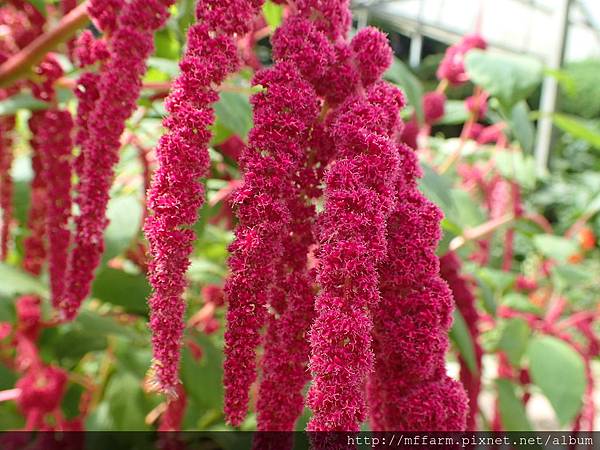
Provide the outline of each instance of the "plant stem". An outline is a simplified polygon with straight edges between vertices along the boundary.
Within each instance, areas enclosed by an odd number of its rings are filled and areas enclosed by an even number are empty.
[[[512,212],[496,219],[491,220],[473,228],[467,229],[464,231],[463,235],[455,237],[450,243],[449,248],[452,252],[464,246],[467,242],[481,239],[489,235],[502,226],[511,222],[515,219],[515,215]]]
[[[62,18],[57,27],[40,36],[19,52],[14,55],[0,66],[0,87],[6,87],[29,73],[31,68],[43,60],[46,54],[54,49],[60,44],[70,39],[78,30],[86,25],[90,21],[87,11],[87,0]]]

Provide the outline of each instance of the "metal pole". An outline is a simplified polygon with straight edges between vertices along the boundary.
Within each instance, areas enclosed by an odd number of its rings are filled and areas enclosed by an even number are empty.
[[[410,67],[414,68],[418,67],[421,61],[423,43],[422,24],[424,8],[424,0],[420,0],[419,5],[419,10],[417,18],[417,24],[415,32],[412,34],[411,39],[409,51],[409,63]]]
[[[543,81],[540,105],[540,117],[538,124],[535,152],[536,167],[539,173],[543,173],[547,169],[550,149],[552,143],[553,123],[551,116],[555,111],[558,94],[558,83],[555,77],[550,76],[546,76]],[[572,0],[563,0],[562,4],[558,13],[559,27],[555,51],[548,63],[549,69],[560,69],[563,64],[566,47],[566,43],[569,24],[569,12]]]

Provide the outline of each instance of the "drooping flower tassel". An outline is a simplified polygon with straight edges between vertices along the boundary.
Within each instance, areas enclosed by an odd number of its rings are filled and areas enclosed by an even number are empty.
[[[448,284],[452,292],[456,306],[463,317],[471,337],[475,357],[476,371],[471,370],[463,356],[459,357],[460,367],[460,378],[469,399],[469,412],[467,418],[466,430],[470,431],[475,430],[478,407],[478,399],[481,388],[481,375],[483,351],[479,339],[479,333],[478,329],[479,315],[476,308],[472,287],[465,277],[461,275],[461,261],[455,253],[449,252],[440,259],[440,274]]]
[[[13,157],[11,132],[14,127],[14,117],[0,118],[0,208],[1,212],[0,221],[0,261],[6,260],[8,254],[11,226],[13,219],[13,207],[12,203],[13,183],[11,169]]]
[[[292,64],[280,63],[271,68],[258,72],[253,83],[266,89],[252,97],[254,112],[254,127],[249,136],[249,143],[242,154],[240,164],[244,174],[244,182],[234,196],[239,221],[229,263],[231,274],[226,286],[229,302],[225,340],[224,382],[225,386],[225,411],[228,421],[234,425],[239,425],[246,415],[249,398],[249,390],[256,377],[256,350],[261,340],[261,330],[267,318],[267,306],[273,299],[271,286],[277,275],[277,266],[285,252],[283,239],[292,232],[292,214],[290,201],[296,194],[291,178],[302,168],[304,160],[303,150],[319,112],[319,106],[316,95],[310,84],[303,80]],[[303,289],[295,294],[303,296]]]
[[[399,147],[402,163],[401,176],[397,186],[398,204],[388,223],[388,257],[379,267],[381,279],[381,302],[373,311],[375,327],[374,337],[375,371],[371,376],[368,387],[371,407],[371,422],[374,430],[387,431],[459,431],[465,429],[467,412],[467,398],[462,386],[447,376],[445,368],[445,354],[448,344],[447,334],[452,318],[452,295],[447,285],[439,276],[439,261],[435,251],[441,235],[440,224],[442,214],[438,207],[429,201],[419,192],[416,181],[421,175],[415,153],[402,143]]]
[[[30,203],[27,223],[28,235],[23,242],[24,251],[23,264],[23,268],[28,272],[34,275],[40,275],[43,265],[46,259],[46,223],[47,201],[47,190],[46,179],[43,172],[42,158],[40,145],[41,145],[40,133],[43,120],[44,111],[33,112],[29,122],[29,126],[32,136],[30,142],[30,146],[32,150],[32,162],[33,178],[31,184],[31,188]]]
[[[110,58],[103,67],[98,84],[98,98],[88,119],[88,136],[82,146],[83,158],[76,200],[81,213],[75,218],[76,229],[74,239],[74,247],[69,260],[66,292],[57,306],[64,319],[71,320],[75,317],[82,302],[89,293],[94,275],[104,249],[104,232],[108,224],[106,213],[114,166],[118,162],[121,135],[124,129],[126,120],[134,110],[141,88],[141,77],[146,69],[145,61],[153,49],[153,33],[165,23],[168,16],[168,9],[174,2],[170,0],[133,0],[123,6],[108,43]],[[95,0],[90,5],[90,13],[95,19],[94,10],[102,12],[111,11],[115,1]]]
[[[70,112],[50,109],[43,114],[41,121],[39,133],[39,144],[42,157],[43,172],[49,194],[47,198],[46,229],[48,244],[48,260],[52,301],[54,306],[58,307],[65,289],[65,275],[67,264],[70,239],[69,221],[71,216],[71,186],[73,141],[72,134],[74,123]]]
[[[211,135],[209,128],[214,121],[212,104],[219,98],[214,86],[222,83],[228,75],[238,68],[239,62],[234,37],[246,32],[262,3],[258,0],[252,1],[225,2],[214,0],[199,0],[196,9],[197,23],[188,31],[188,48],[180,64],[181,72],[166,103],[170,116],[164,123],[170,131],[161,138],[157,151],[159,165],[148,196],[148,205],[153,214],[148,217],[145,227],[152,257],[149,268],[149,279],[155,291],[149,302],[151,310],[150,325],[152,329],[155,364],[155,381],[157,389],[172,393],[179,382],[178,372],[183,331],[185,306],[182,296],[186,286],[185,274],[190,263],[189,258],[195,236],[190,227],[197,219],[197,211],[204,201],[204,187],[198,180],[205,175],[210,163],[208,145]]]

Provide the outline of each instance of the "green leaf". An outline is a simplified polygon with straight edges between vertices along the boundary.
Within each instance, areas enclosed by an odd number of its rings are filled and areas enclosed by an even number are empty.
[[[526,321],[519,318],[507,320],[505,325],[499,342],[498,347],[505,352],[509,360],[513,366],[518,367],[520,366],[520,360],[527,350],[528,340],[530,333],[529,327]]]
[[[505,178],[516,181],[520,185],[526,188],[535,188],[536,175],[535,162],[533,157],[529,155],[525,155],[521,152],[516,151],[512,152],[507,151],[505,152],[497,152],[494,156],[494,160],[499,171]]]
[[[529,366],[533,382],[540,388],[551,404],[561,425],[564,425],[572,421],[581,409],[582,401],[586,386],[585,370],[583,358],[570,346],[561,340],[550,336],[542,336],[532,340],[528,348]]]
[[[276,29],[281,24],[283,16],[283,5],[278,5],[269,0],[267,0],[264,4],[262,9],[264,18],[267,23],[272,29]]]
[[[517,396],[515,392],[515,386],[511,381],[504,379],[496,379],[496,385],[498,396],[500,413],[503,425],[506,431],[534,431],[528,419],[522,402]]]
[[[113,431],[125,431],[144,430],[148,428],[145,422],[145,402],[143,396],[141,382],[139,379],[128,372],[119,372],[112,377],[107,386],[106,390],[105,397],[108,402],[110,415],[114,427]]]
[[[578,246],[575,241],[558,236],[547,234],[541,234],[534,236],[533,243],[537,250],[545,256],[561,262],[567,261],[569,257],[577,252]]]
[[[114,318],[102,316],[94,312],[88,311],[82,311],[78,316],[75,322],[76,325],[87,332],[102,336],[110,335],[123,337],[133,341],[137,341],[140,343],[144,343],[145,337],[139,334],[130,326],[123,325],[115,321]]]
[[[0,116],[11,116],[17,113],[21,109],[33,111],[48,109],[50,104],[36,99],[29,93],[19,93],[0,102]],[[67,89],[59,89],[57,91],[57,98],[58,102],[64,102],[73,96],[72,92]]]
[[[600,149],[600,132],[596,129],[593,128],[584,121],[575,117],[563,114],[556,113],[551,116],[555,125],[562,130],[577,139],[585,141],[596,149]]]
[[[103,261],[106,261],[114,257],[119,255],[130,246],[131,242],[138,233],[140,229],[141,223],[142,208],[139,199],[135,196],[129,195],[113,197],[108,204],[107,216],[110,222],[105,233],[106,250],[103,256]]]
[[[46,286],[38,280],[19,268],[0,263],[0,292],[0,296],[7,297],[13,297],[20,294],[36,294],[44,297],[48,295],[48,290]]]
[[[449,221],[455,212],[455,206],[451,195],[452,187],[452,183],[450,179],[443,175],[439,175],[436,171],[427,164],[422,164],[423,174],[419,184],[420,189],[427,198],[438,205],[442,210]]]
[[[179,74],[180,70],[177,61],[168,59],[166,58],[152,57],[148,59],[148,68],[154,69],[167,75],[171,78],[175,78]]]
[[[527,98],[541,82],[543,73],[542,66],[539,62],[532,58],[518,55],[501,54],[489,51],[473,50],[466,55],[465,62],[466,70],[472,82],[483,88],[502,103],[508,110],[519,101]]]
[[[524,100],[517,103],[511,110],[509,121],[512,132],[524,151],[528,153],[532,153],[535,136],[535,129],[529,117],[530,111],[527,104]]]
[[[517,311],[536,314],[541,314],[540,308],[532,303],[527,296],[517,292],[510,292],[502,298],[502,305],[508,307]]]
[[[217,122],[223,127],[244,139],[247,137],[248,133],[252,127],[252,113],[248,97],[249,96],[238,93],[230,92],[222,92],[219,100],[214,106],[217,116]]]
[[[398,85],[404,92],[408,100],[408,104],[414,108],[419,122],[422,123],[423,119],[422,98],[424,92],[423,87],[420,81],[400,59],[394,58],[392,66],[388,69],[384,75],[386,79]]]
[[[146,300],[150,293],[150,287],[144,275],[133,275],[120,270],[109,268],[103,268],[97,275],[92,288],[92,296],[108,303],[115,305],[121,306],[128,312],[145,315],[147,311],[147,307]]]
[[[467,325],[462,315],[458,309],[455,309],[454,314],[454,320],[453,325],[449,333],[450,338],[457,348],[472,374],[477,374],[478,370],[473,341]]]
[[[47,14],[46,5],[44,0],[27,0],[28,2],[29,3],[33,5],[42,15],[46,16]]]
[[[196,361],[189,350],[185,347],[182,353],[182,359],[181,376],[186,390],[194,400],[198,404],[207,409],[216,409],[220,411],[222,406],[223,393],[222,376],[222,351],[216,347],[211,338],[203,335],[204,336],[193,337],[197,344],[201,346],[203,352],[200,360]]]
[[[465,123],[469,117],[469,113],[465,107],[464,102],[459,100],[447,100],[445,106],[445,114],[436,125],[457,125]]]

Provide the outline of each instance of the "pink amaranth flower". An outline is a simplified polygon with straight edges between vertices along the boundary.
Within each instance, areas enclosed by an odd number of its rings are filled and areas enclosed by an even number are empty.
[[[157,148],[159,166],[148,194],[148,205],[152,213],[145,222],[145,233],[150,245],[151,258],[148,277],[155,291],[149,301],[151,311],[150,326],[153,332],[153,342],[157,388],[166,392],[173,392],[178,383],[178,373],[184,324],[185,305],[182,298],[186,285],[185,273],[190,263],[189,258],[195,236],[190,227],[196,222],[198,209],[204,203],[204,187],[198,180],[205,175],[210,163],[207,147],[211,137],[210,127],[215,120],[212,105],[219,97],[213,86],[221,84],[227,76],[238,68],[239,62],[234,36],[247,31],[262,2],[255,0],[232,0],[227,2],[211,0],[199,0],[196,11],[198,23],[189,29],[187,51],[180,64],[181,72],[165,104],[170,115],[164,122],[168,132],[161,139]]]
[[[23,268],[30,273],[34,275],[40,275],[46,256],[46,218],[48,197],[47,190],[46,178],[43,172],[43,167],[41,151],[41,138],[40,134],[42,130],[44,111],[39,112],[33,112],[29,122],[29,127],[32,134],[30,145],[33,153],[32,158],[33,179],[31,183],[31,190],[29,211],[27,223],[28,235],[24,240],[23,245],[24,249]]]
[[[16,403],[27,419],[26,430],[38,429],[44,425],[44,416],[49,413],[54,412],[59,408],[65,391],[68,376],[66,372],[58,367],[41,365],[40,367],[35,366],[29,369],[25,375],[17,381],[16,388],[20,389],[21,393]]]
[[[467,417],[466,430],[471,431],[476,430],[476,418],[478,411],[478,399],[481,388],[481,375],[483,351],[479,341],[479,333],[478,329],[479,315],[475,303],[476,301],[472,291],[472,287],[466,278],[461,275],[461,261],[455,253],[449,252],[440,259],[440,271],[441,275],[447,282],[452,292],[456,306],[466,322],[474,347],[475,360],[477,372],[473,373],[463,357],[459,357],[460,367],[460,379],[466,391],[469,401],[469,413]]]
[[[442,217],[441,211],[420,193],[417,186],[417,178],[421,175],[415,153],[409,148],[400,144],[401,174],[397,187],[397,194],[400,200],[388,222],[387,232],[388,258],[379,265],[381,284],[381,303],[372,306],[375,329],[374,334],[375,370],[370,379],[368,389],[371,408],[371,422],[374,430],[387,431],[458,431],[464,429],[467,411],[467,399],[460,385],[447,377],[445,370],[445,352],[448,345],[447,332],[451,324],[452,298],[450,290],[439,274],[439,262],[435,252],[441,233],[439,224]]]
[[[487,100],[489,95],[486,93],[482,93],[478,95],[469,96],[465,101],[465,107],[474,118],[476,120],[482,120],[487,114],[488,108],[488,104]]]
[[[415,114],[403,127],[401,132],[400,141],[407,145],[414,150],[418,150],[418,143],[419,127],[418,120]]]
[[[313,411],[313,417],[307,426],[310,431],[357,431],[366,414],[366,403],[362,391],[368,374],[372,369],[371,332],[372,324],[367,308],[376,306],[379,299],[377,266],[387,255],[385,232],[387,218],[394,208],[396,198],[394,190],[400,162],[397,155],[396,146],[390,138],[397,132],[399,109],[405,104],[400,92],[384,84],[376,84],[364,94],[352,97],[340,106],[332,127],[332,135],[336,144],[336,158],[326,175],[325,208],[319,219],[319,256],[318,279],[322,289],[315,306],[317,315],[310,334],[312,353],[310,364],[313,380],[307,403]]]
[[[91,0],[88,6],[88,12],[94,23],[99,29],[106,33],[113,33],[117,27],[117,19],[123,10],[126,3],[125,0]]]
[[[6,260],[8,253],[11,226],[13,218],[13,207],[12,203],[13,183],[11,173],[11,169],[13,157],[11,133],[15,123],[14,117],[0,118],[0,208],[1,212],[0,223],[0,261]]]
[[[392,53],[386,35],[377,29],[372,27],[361,28],[353,38],[350,45],[354,55],[363,85],[367,86],[378,80],[392,63]]]
[[[452,85],[458,85],[462,84],[468,80],[467,74],[465,72],[464,60],[467,53],[473,49],[479,49],[484,50],[487,46],[485,41],[480,35],[470,35],[465,37],[458,43],[449,47],[446,52],[437,70],[436,76],[441,80],[446,80]]]
[[[40,153],[42,157],[43,171],[48,191],[51,195],[47,195],[46,231],[48,242],[49,269],[52,300],[53,305],[57,308],[64,292],[65,278],[70,240],[69,222],[71,215],[71,180],[72,168],[71,157],[73,145],[72,132],[74,125],[70,112],[51,109],[46,111],[40,119],[39,140]]]
[[[64,73],[54,54],[48,54],[40,64],[35,68],[34,72],[38,76],[39,80],[29,82],[31,87],[33,96],[44,101],[52,101],[55,96],[55,91],[54,84]]]
[[[437,92],[433,91],[425,94],[422,99],[423,105],[423,111],[424,115],[425,123],[432,125],[436,123],[441,119],[442,119],[445,113],[446,96],[442,93]]]
[[[73,250],[70,255],[65,294],[57,306],[66,320],[72,320],[76,315],[80,305],[89,292],[94,275],[104,249],[103,233],[109,221],[105,217],[113,175],[113,168],[118,160],[121,136],[127,119],[136,107],[136,101],[141,89],[141,77],[146,70],[145,61],[153,50],[153,34],[167,20],[169,7],[174,2],[167,0],[134,0],[124,5],[120,12],[116,25],[109,38],[110,59],[103,67],[97,84],[98,98],[87,119],[87,136],[81,150],[83,154],[82,163],[78,170],[80,176],[76,199],[80,212],[75,221],[76,227]],[[97,19],[93,11],[103,14],[114,7],[115,1],[98,0],[91,3],[90,12]]]
[[[240,160],[244,176],[244,183],[235,194],[234,201],[240,223],[236,230],[236,238],[230,248],[231,254],[229,261],[231,274],[226,284],[229,304],[225,342],[224,382],[225,386],[225,410],[229,423],[239,425],[245,416],[249,397],[249,388],[256,378],[255,351],[261,340],[260,331],[267,318],[266,306],[271,299],[269,286],[276,277],[278,262],[284,254],[283,236],[289,235],[292,221],[289,199],[294,195],[294,185],[290,179],[302,166],[304,145],[308,140],[312,126],[319,114],[319,105],[313,88],[301,78],[294,66],[286,62],[279,62],[272,68],[258,72],[253,83],[263,85],[264,91],[252,96],[254,127],[249,136],[249,142]]]
[[[90,30],[84,30],[76,41],[74,51],[74,58],[79,67],[84,67],[109,58],[110,54],[109,50],[106,45],[106,41],[102,39],[96,39]]]

